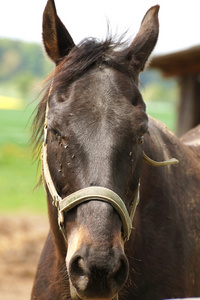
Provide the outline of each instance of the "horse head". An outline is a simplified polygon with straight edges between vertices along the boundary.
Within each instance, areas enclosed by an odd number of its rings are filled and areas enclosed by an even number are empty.
[[[48,198],[48,204],[51,227],[58,252],[64,254],[71,288],[71,298],[76,299],[117,299],[117,295],[124,285],[127,279],[129,271],[128,261],[124,251],[124,244],[129,239],[134,240],[134,231],[130,234],[130,220],[133,216],[138,198],[138,191],[143,159],[143,137],[148,131],[148,119],[145,109],[145,104],[138,88],[139,74],[144,68],[150,54],[155,46],[158,35],[158,14],[159,6],[152,7],[145,15],[138,33],[131,44],[123,49],[121,43],[115,43],[109,38],[103,43],[90,39],[84,41],[76,46],[71,36],[57,15],[54,0],[49,0],[46,6],[43,17],[43,41],[47,54],[57,64],[50,79],[46,99],[44,103],[46,108],[44,149],[45,153],[44,174],[47,167],[48,174],[44,176]],[[60,233],[57,221],[57,208],[61,215],[60,224],[63,234]]]

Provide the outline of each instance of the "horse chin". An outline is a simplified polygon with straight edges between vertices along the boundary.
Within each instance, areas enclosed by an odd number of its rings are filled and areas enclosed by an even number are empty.
[[[70,291],[71,299],[74,300],[84,300],[78,296],[76,289],[72,284],[70,280]],[[106,300],[118,300],[118,294],[113,298],[109,299],[105,299]],[[104,299],[100,299],[96,298],[96,300],[104,300]],[[87,300],[91,300],[93,299],[89,299]],[[86,299],[85,297],[84,299]]]
[[[74,300],[82,300],[77,294],[77,292],[75,288],[72,284],[70,280],[70,291],[71,299]]]

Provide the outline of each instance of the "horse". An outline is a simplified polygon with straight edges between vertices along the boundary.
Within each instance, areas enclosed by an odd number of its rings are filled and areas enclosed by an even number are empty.
[[[46,52],[55,64],[55,68],[46,81],[43,97],[38,106],[33,126],[33,140],[37,149],[42,148],[42,166],[43,180],[46,191],[50,229],[38,265],[31,296],[31,300],[60,300],[64,299],[83,300],[152,300],[200,296],[200,138],[200,126],[180,140],[160,122],[147,115],[145,103],[139,90],[139,75],[144,69],[157,41],[159,32],[158,5],[151,7],[144,16],[139,30],[131,43],[108,36],[103,42],[90,37],[76,45],[57,14],[54,0],[48,0],[43,15],[43,41]]]

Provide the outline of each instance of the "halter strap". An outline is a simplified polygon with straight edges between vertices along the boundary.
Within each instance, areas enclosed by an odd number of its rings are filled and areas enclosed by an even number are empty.
[[[164,166],[174,164],[179,163],[179,161],[177,159],[173,158],[170,159],[165,161],[156,161],[152,159],[145,154],[145,152],[143,152],[143,156],[144,162],[145,160],[148,164],[153,166],[156,167]]]

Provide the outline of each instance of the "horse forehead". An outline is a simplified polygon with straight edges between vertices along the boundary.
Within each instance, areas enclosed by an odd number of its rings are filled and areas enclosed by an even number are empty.
[[[125,97],[130,98],[134,90],[134,86],[132,82],[128,76],[126,76],[118,71],[111,68],[105,68],[98,67],[92,70],[87,73],[74,83],[73,93],[74,97],[80,98],[86,98],[86,101],[90,96],[92,99],[92,101],[112,100],[116,98],[121,98],[122,94]]]
[[[117,127],[121,134],[126,135],[126,132],[129,132],[135,115],[135,109],[131,102],[133,94],[133,84],[129,77],[111,68],[103,68],[97,67],[85,74],[71,84],[61,101],[57,101],[57,107],[60,114],[60,120],[59,122],[61,127],[67,126],[65,129],[78,138],[77,140],[83,141],[87,138],[88,141],[93,140],[91,141],[97,140],[96,144],[99,144],[98,140],[106,139],[106,144],[113,145],[113,136],[116,136],[115,132]]]

